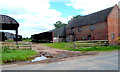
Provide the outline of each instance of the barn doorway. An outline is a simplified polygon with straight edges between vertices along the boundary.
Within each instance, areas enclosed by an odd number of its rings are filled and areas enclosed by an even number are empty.
[[[88,40],[91,40],[91,35],[89,35],[87,36]]]

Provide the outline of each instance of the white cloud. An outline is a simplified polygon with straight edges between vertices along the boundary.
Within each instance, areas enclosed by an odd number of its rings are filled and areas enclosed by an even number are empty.
[[[57,21],[59,20],[65,23],[67,23],[68,19],[60,16],[62,15],[62,14],[54,9],[49,9],[50,7],[49,0],[0,0],[0,11],[4,14],[6,14],[16,19],[20,24],[19,30],[19,34],[23,35],[25,38],[25,36],[29,36],[35,33],[39,33],[45,31],[50,30],[54,28],[53,24]]]
[[[67,6],[71,6],[76,9],[84,9],[84,12],[83,10],[81,14],[89,14],[103,9],[108,8],[115,5],[116,3],[117,5],[120,0],[71,0],[71,2],[66,3]]]

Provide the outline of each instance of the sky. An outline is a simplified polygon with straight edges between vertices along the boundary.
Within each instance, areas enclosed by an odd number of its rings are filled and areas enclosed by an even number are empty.
[[[0,0],[0,14],[7,15],[15,19],[20,25],[18,29],[19,31],[19,35],[22,35],[24,37],[29,37],[34,34],[43,32],[48,31],[54,29],[54,24],[57,22],[55,21],[60,21],[67,24],[70,19],[74,16],[78,15],[82,15],[82,16],[86,15],[102,10],[113,6],[119,2],[120,0]],[[6,31],[8,32],[15,33],[14,29],[13,31]]]

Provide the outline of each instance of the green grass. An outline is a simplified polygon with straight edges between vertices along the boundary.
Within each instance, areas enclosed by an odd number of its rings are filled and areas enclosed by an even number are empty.
[[[61,49],[68,50],[72,48],[73,48],[73,43],[68,43],[63,42],[59,43],[43,43],[44,45],[54,48]]]
[[[80,51],[107,51],[120,50],[120,46],[94,46],[90,48],[85,48],[75,49],[71,49],[69,50]]]
[[[118,46],[93,46],[90,48],[80,48],[74,49],[73,43],[44,43],[44,45],[54,48],[66,50],[75,51],[107,51],[120,50],[120,45]]]
[[[19,50],[13,49],[9,49],[8,47],[4,47],[3,49],[2,47],[2,61],[3,63],[7,62],[18,61],[24,61],[28,58],[37,54],[38,53],[34,51],[29,49],[26,49],[22,50],[24,49]]]
[[[13,40],[7,40],[4,42],[16,42]]]
[[[0,64],[2,64],[2,54],[0,52]]]
[[[31,42],[33,40],[29,39],[22,39],[23,42]],[[15,42],[17,41],[11,40],[7,40],[4,42]]]
[[[24,39],[21,41],[26,42],[31,42],[33,40],[29,39],[24,40],[26,39]]]

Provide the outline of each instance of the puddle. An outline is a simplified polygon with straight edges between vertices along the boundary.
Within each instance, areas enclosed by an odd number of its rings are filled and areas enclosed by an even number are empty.
[[[42,57],[37,57],[34,59],[30,61],[27,62],[33,62],[40,61],[48,59],[49,58],[44,57],[46,56],[40,56]]]

